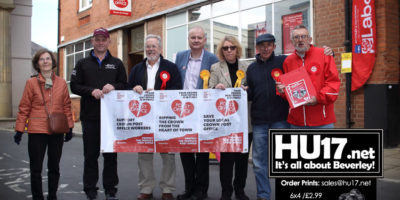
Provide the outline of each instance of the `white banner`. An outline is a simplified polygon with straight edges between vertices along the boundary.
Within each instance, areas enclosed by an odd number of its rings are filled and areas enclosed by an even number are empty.
[[[101,98],[101,152],[108,152],[248,152],[248,126],[247,93],[238,87],[224,90],[209,89],[205,90],[161,90],[149,92],[144,92],[140,95],[133,91],[113,91]]]

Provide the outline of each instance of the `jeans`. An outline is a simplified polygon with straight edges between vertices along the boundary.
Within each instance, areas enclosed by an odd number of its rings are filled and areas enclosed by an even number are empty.
[[[318,126],[298,126],[290,124],[290,128],[293,129],[327,129],[334,128],[334,124],[332,123],[330,124],[329,124]]]
[[[257,198],[261,198],[270,199],[271,188],[268,175],[268,135],[269,129],[276,129],[280,128],[285,129],[289,128],[289,124],[285,121],[279,121],[275,122],[257,125],[253,125],[253,150],[252,154],[253,164],[253,168],[256,180],[257,192]]]

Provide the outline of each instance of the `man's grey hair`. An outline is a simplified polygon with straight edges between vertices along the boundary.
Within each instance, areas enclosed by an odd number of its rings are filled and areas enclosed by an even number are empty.
[[[207,34],[203,27],[198,25],[192,27],[190,27],[188,33],[192,32],[190,31],[194,29],[198,29],[202,30],[203,34],[204,32],[204,38],[207,38]]]
[[[293,37],[293,35],[294,31],[300,29],[306,29],[307,31],[308,32],[309,32],[307,27],[305,25],[301,24],[296,26],[291,30],[290,35],[291,40],[295,39]]]
[[[145,41],[146,41],[151,38],[154,38],[158,40],[158,45],[161,50],[162,48],[162,41],[160,36],[158,35],[152,34],[148,34],[145,39]]]

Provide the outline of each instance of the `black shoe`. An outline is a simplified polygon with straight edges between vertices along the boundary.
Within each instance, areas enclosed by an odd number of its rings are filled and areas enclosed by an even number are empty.
[[[202,200],[207,199],[208,195],[206,194],[195,194],[191,196],[190,200]]]
[[[177,196],[177,200],[189,200],[191,198],[192,194],[187,192],[184,193]]]
[[[97,200],[97,194],[89,193],[87,195],[87,200]]]
[[[57,197],[55,196],[47,196],[47,200],[57,200]]]
[[[235,195],[236,199],[237,200],[249,200],[249,197],[244,193],[240,193],[242,194],[237,194]]]
[[[115,194],[111,195],[113,194],[106,194],[106,200],[118,200],[118,199]]]

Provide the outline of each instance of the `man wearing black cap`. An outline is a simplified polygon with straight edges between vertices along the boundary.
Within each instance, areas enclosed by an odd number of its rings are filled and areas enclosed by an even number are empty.
[[[99,178],[98,159],[100,152],[100,99],[106,94],[115,89],[126,89],[127,81],[125,68],[121,60],[112,56],[108,50],[108,47],[111,41],[108,31],[103,28],[99,28],[94,31],[91,41],[94,49],[91,51],[89,56],[78,61],[74,69],[71,74],[71,91],[76,94],[81,96],[81,106],[80,119],[82,124],[84,151],[84,161],[83,184],[87,199],[96,199],[98,187],[96,186]],[[117,153],[103,153],[104,160],[103,177],[103,186],[105,190],[106,200],[118,200],[115,196],[117,191],[116,185],[119,181],[117,173]]]
[[[288,113],[288,102],[276,94],[275,87],[275,81],[270,74],[273,69],[279,69],[283,71],[282,66],[286,56],[283,55],[277,56],[273,53],[276,47],[275,42],[275,37],[271,34],[267,33],[256,38],[256,49],[260,53],[256,55],[256,60],[248,68],[246,73],[248,88],[247,87],[249,101],[252,101],[251,108],[251,118],[253,129],[253,149],[252,156],[254,173],[256,177],[257,193],[257,199],[260,200],[270,199],[271,190],[268,175],[268,130],[271,128],[290,128],[286,121]]]

